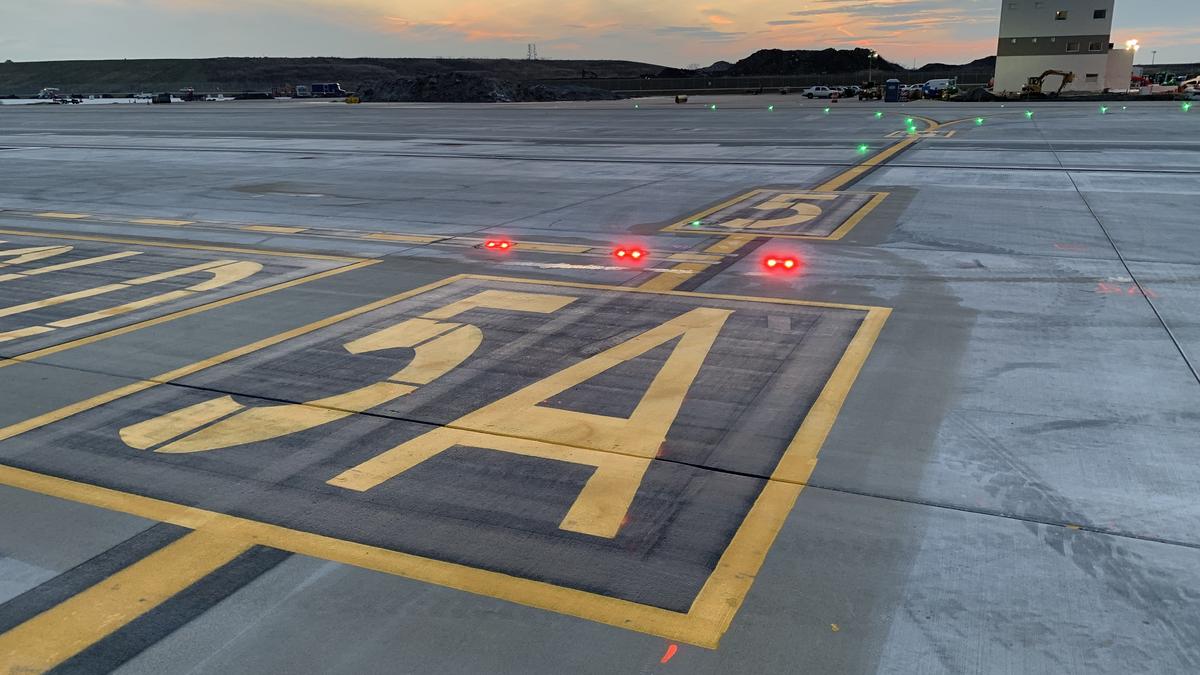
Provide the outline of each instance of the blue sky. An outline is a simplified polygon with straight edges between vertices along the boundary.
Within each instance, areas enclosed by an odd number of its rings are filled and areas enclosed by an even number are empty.
[[[621,0],[0,0],[0,59],[29,60],[227,56],[443,56],[524,57],[527,42],[535,42],[544,58],[621,58],[678,66],[740,58],[760,48],[811,48],[868,46],[899,63],[962,62],[994,53],[1001,0],[759,0],[752,2],[670,3]],[[1200,61],[1200,0],[1117,0],[1113,37],[1118,43],[1135,37],[1145,46],[1139,61],[1149,62],[1153,50],[1158,62]]]

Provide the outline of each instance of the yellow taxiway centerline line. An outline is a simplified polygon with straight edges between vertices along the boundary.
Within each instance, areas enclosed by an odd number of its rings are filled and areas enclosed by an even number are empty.
[[[921,139],[917,138],[907,138],[837,175],[812,190],[814,192],[834,192],[855,180],[871,169],[886,162]],[[704,271],[709,265],[696,262],[686,262],[675,266],[670,273],[661,273],[640,284],[640,288],[659,291],[677,288],[694,274]],[[730,234],[703,252],[707,253],[732,254],[751,240],[769,235]],[[826,239],[839,240],[865,217],[883,199],[877,195],[867,206],[841,226]],[[762,191],[754,190],[721,203],[696,215],[692,219],[710,215]],[[915,119],[919,119],[929,125],[926,131],[936,130],[941,124],[930,118],[910,114]],[[670,225],[667,230],[682,230],[687,220]]]

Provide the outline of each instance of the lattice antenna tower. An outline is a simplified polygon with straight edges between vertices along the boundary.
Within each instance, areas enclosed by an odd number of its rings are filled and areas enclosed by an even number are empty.
[[[538,60],[538,56],[537,45],[533,43],[529,43],[527,46],[527,60]]]

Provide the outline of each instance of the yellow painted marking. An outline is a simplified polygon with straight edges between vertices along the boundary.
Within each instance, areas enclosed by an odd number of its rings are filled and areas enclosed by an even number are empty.
[[[126,251],[47,266],[0,276],[0,281],[5,281],[83,267],[126,258],[142,254],[137,251]]]
[[[132,286],[149,284],[189,274],[207,271],[236,262],[229,260],[213,260],[186,267],[146,276],[140,277],[132,280],[121,282]]]
[[[422,243],[426,244],[441,241],[447,238],[443,236],[415,235],[411,234],[389,233],[372,233],[362,236],[363,239],[387,241],[393,241],[409,243]]]
[[[382,382],[375,383],[344,393],[309,402],[249,408],[209,426],[205,426],[225,415],[215,415],[229,406],[222,399],[166,414],[122,430],[121,437],[131,447],[148,450],[147,439],[174,439],[199,430],[156,450],[168,454],[204,452],[273,439],[321,426],[390,402],[415,391],[417,385],[429,383],[458,366],[473,354],[483,342],[482,332],[476,326],[439,323],[432,318],[452,318],[465,311],[479,307],[545,313],[556,311],[576,299],[568,296],[485,291],[425,314],[423,318],[410,319],[344,345],[349,353],[358,354],[397,348],[413,348],[415,353],[408,365]]]
[[[518,250],[553,253],[576,254],[586,253],[592,250],[595,246],[531,242],[518,242],[513,244],[513,249]]]
[[[196,221],[184,220],[149,218],[132,219],[128,222],[135,224],[153,225],[170,226],[185,226],[195,224]]]
[[[235,401],[232,396],[227,396],[203,402],[124,428],[120,432],[120,437],[129,446],[138,449],[145,449],[162,444],[177,437],[180,429],[197,428],[233,414],[245,407]]]
[[[726,237],[720,241],[705,249],[705,253],[725,255],[734,253],[748,243],[757,238],[753,235],[747,234],[734,234]]]
[[[870,311],[816,400],[773,474],[773,478],[791,483],[806,484],[815,468],[818,454],[833,424],[850,389],[890,314],[891,309],[875,308]]]
[[[814,191],[835,191],[858,178],[876,166],[880,165],[922,139],[910,137],[896,143],[868,158],[817,187]]]
[[[609,538],[615,537],[640,486],[644,473],[657,453],[711,347],[732,310],[698,308],[676,318],[434,430],[391,449],[336,476],[328,484],[357,491],[367,491],[456,446],[464,445],[595,466],[595,471],[560,524],[561,529]],[[628,419],[545,407],[539,404],[678,337],[679,341]]]
[[[192,293],[187,290],[176,290],[139,300],[81,315],[51,322],[45,325],[56,329],[69,328],[113,317],[165,303],[190,297]]]
[[[201,272],[210,273],[214,278],[179,290],[172,291],[73,317],[52,322],[46,325],[55,329],[72,327],[116,316],[161,304],[189,297],[194,294],[218,289],[251,276],[262,269],[262,265],[256,262],[213,261],[188,267],[64,295],[23,305],[0,310],[0,316],[10,315],[136,286]],[[17,338],[14,331],[0,334],[0,342]]]
[[[640,285],[641,289],[653,291],[666,291],[675,289],[693,274],[704,271],[712,263],[692,262],[683,262],[671,268],[672,272],[666,272],[658,274]],[[756,238],[754,234],[733,234],[725,237],[720,241],[705,249],[704,253],[716,255],[729,255]]]
[[[126,244],[176,249],[215,251],[230,253],[263,254],[275,256],[346,262],[362,262],[363,258],[356,257],[306,253],[241,247],[237,247],[149,240],[133,238],[61,233],[52,233],[2,228],[0,234],[27,236],[40,238],[61,239]]]
[[[83,219],[91,217],[89,214],[54,212],[44,212],[33,214],[39,217],[45,218],[62,219]]]
[[[713,264],[721,261],[721,256],[717,255],[712,255],[700,253],[681,252],[669,255],[667,260],[679,262],[691,262],[707,264]]]
[[[15,249],[4,251],[0,251],[0,258],[13,258],[0,264],[0,267],[4,267],[33,262],[65,253],[74,249],[70,246],[44,246],[19,249]]]
[[[716,648],[737,611],[803,486],[788,482],[786,473],[771,477],[687,613],[675,612],[545,583],[291,529],[0,465],[0,484],[167,523],[219,533],[287,551],[423,581],[708,648]],[[310,324],[226,353],[34,418],[0,430],[0,441],[36,429],[133,394],[463,279],[487,280],[562,288],[602,289],[616,293],[656,293],[635,288],[601,286],[581,283],[536,281],[481,275],[459,275]],[[862,347],[873,343],[890,310],[856,305],[672,291],[657,294],[762,303],[864,310],[869,314],[851,344],[859,347],[845,352],[834,372],[843,386],[825,387],[821,394],[826,413],[810,424],[806,418],[800,429],[808,428],[808,443],[829,433],[818,427],[833,424],[829,406],[840,406],[851,383],[845,379],[858,372],[866,355]],[[798,462],[783,456],[780,466],[805,465],[812,458],[808,449],[792,442],[786,451],[809,455]]]
[[[262,225],[250,225],[240,228],[244,230],[270,233],[291,234],[297,234],[305,231],[309,228]]]
[[[875,194],[870,201],[852,215],[835,230],[826,237],[827,240],[834,241],[840,240],[872,212],[888,197],[890,193],[882,192]]]
[[[454,318],[464,312],[477,308],[486,308],[547,314],[556,312],[578,299],[568,296],[493,290],[487,290],[422,315],[428,319],[444,320]]]
[[[807,193],[780,193],[768,200],[752,207],[757,210],[772,211],[787,209],[792,211],[793,215],[781,218],[765,219],[737,218],[720,224],[721,228],[736,229],[765,229],[795,225],[810,221],[820,216],[824,211],[818,206],[807,201],[828,201],[836,199],[836,195],[831,194],[825,195]]]
[[[33,326],[4,332],[0,332],[0,342],[10,341],[10,340],[28,337],[51,332],[55,329],[47,326]]]
[[[100,295],[127,288],[127,284],[110,284],[65,294],[42,300],[25,303],[4,308],[0,308],[0,317],[10,316],[90,297]]]
[[[0,368],[38,359],[50,355],[132,332],[253,298],[263,295],[376,264],[379,260],[364,260],[356,263],[244,293],[150,319],[60,344],[0,360]],[[47,331],[40,329],[45,327],[34,327],[29,335]]]
[[[230,538],[227,534],[199,530],[185,536],[77,595],[0,636],[0,673],[41,673],[58,665],[148,612],[216,570],[232,561],[252,546],[247,540]]]

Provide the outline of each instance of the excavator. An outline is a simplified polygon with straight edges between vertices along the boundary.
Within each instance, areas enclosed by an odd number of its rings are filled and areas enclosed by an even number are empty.
[[[1043,95],[1043,85],[1046,78],[1055,75],[1060,76],[1062,80],[1057,90],[1056,90],[1048,96],[1058,96],[1065,87],[1074,81],[1075,77],[1075,73],[1051,69],[1044,72],[1039,76],[1028,78],[1027,84],[1022,87],[1022,96],[1039,96]]]

